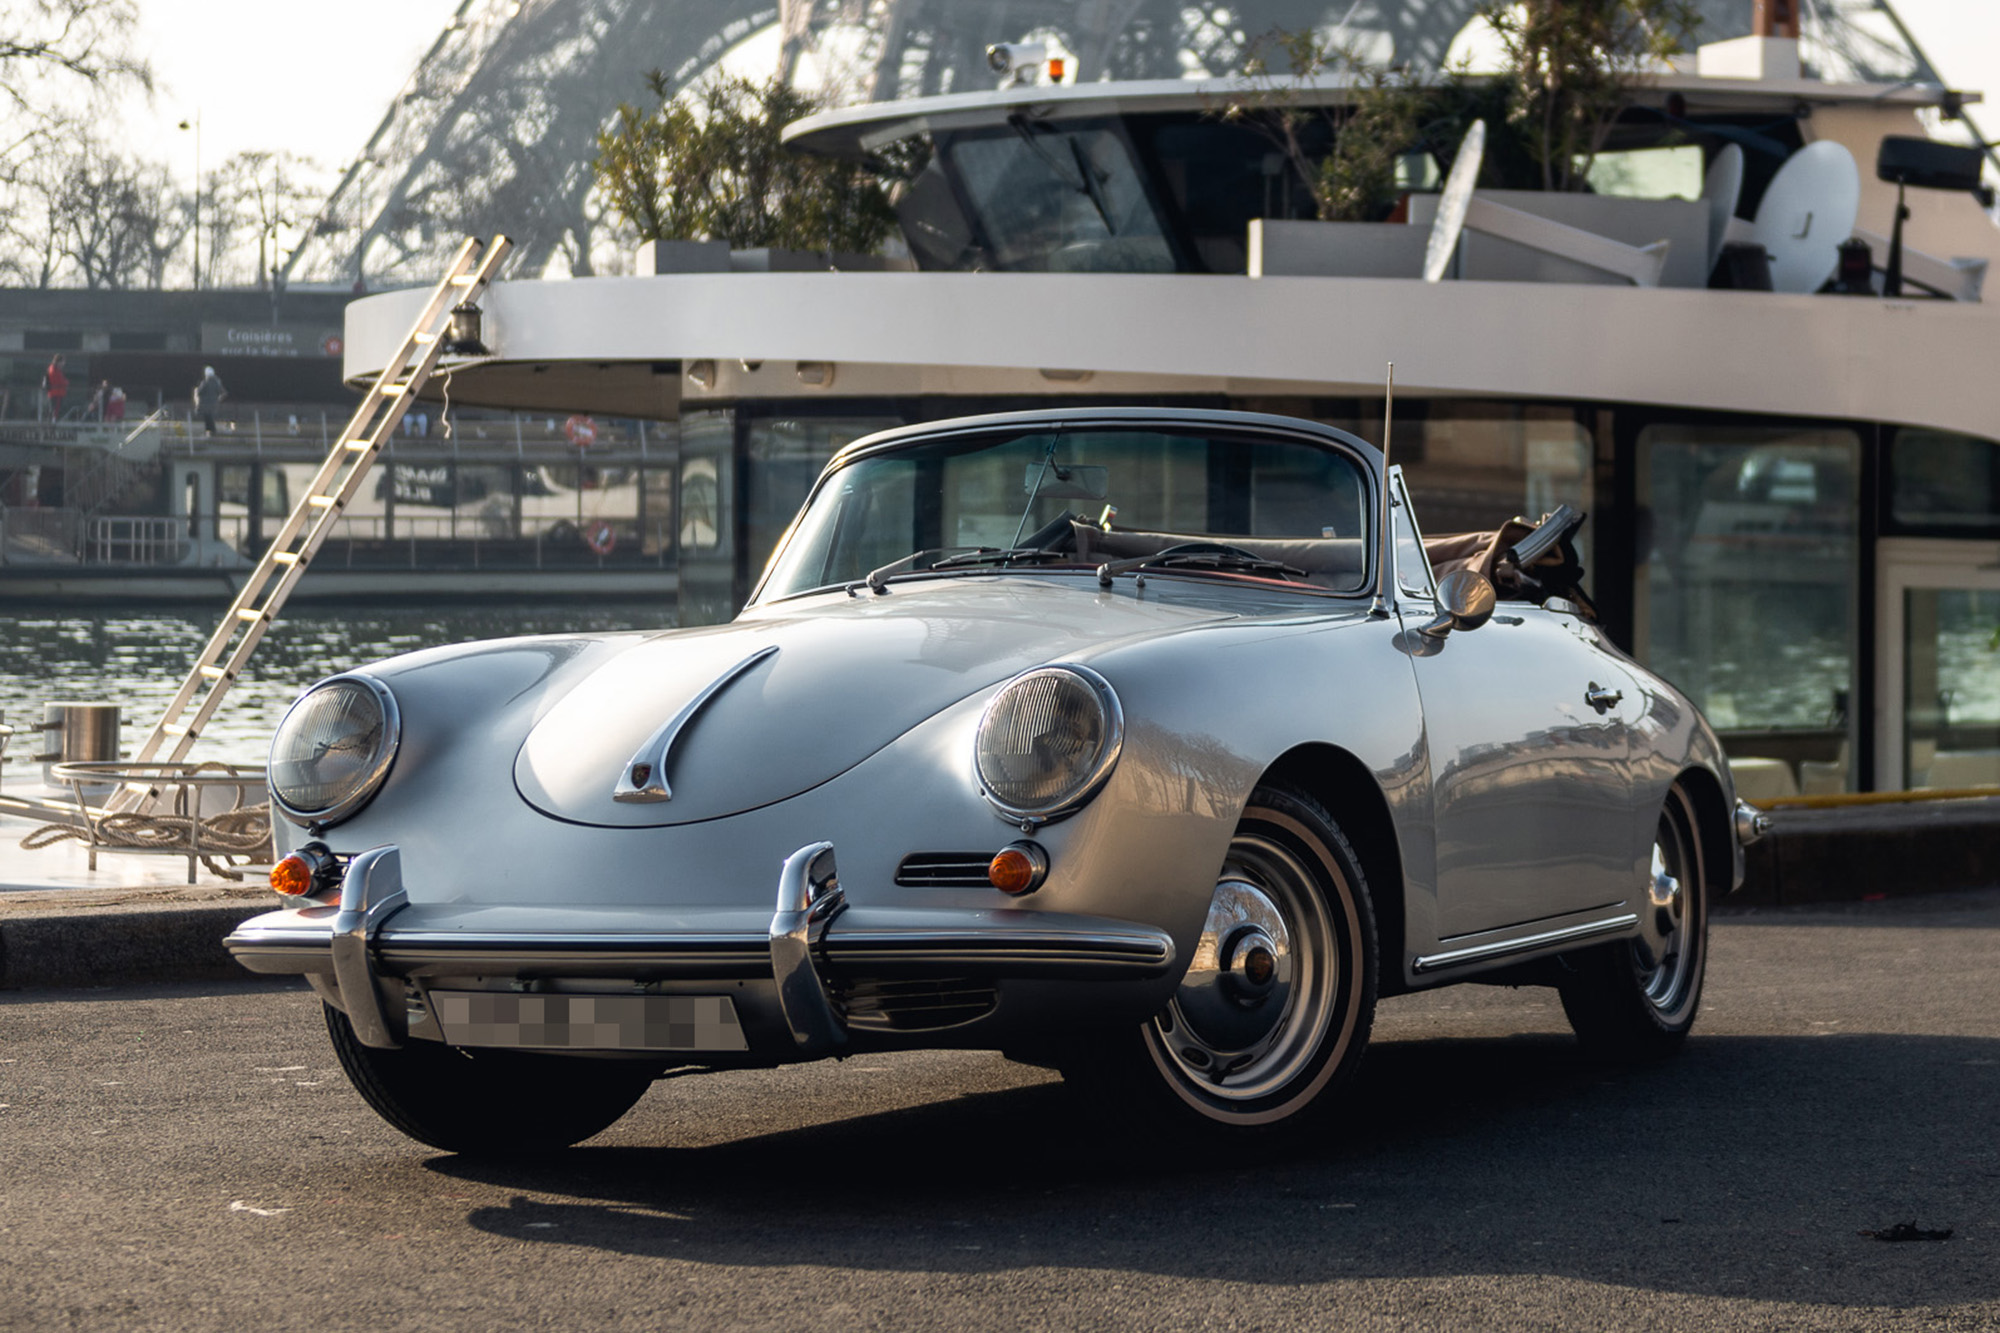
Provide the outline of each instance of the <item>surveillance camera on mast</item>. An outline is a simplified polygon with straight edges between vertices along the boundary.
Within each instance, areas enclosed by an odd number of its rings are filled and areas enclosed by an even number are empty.
[[[990,70],[1002,77],[1002,87],[1018,85],[1031,79],[1047,58],[1047,45],[1039,42],[1016,42],[991,44],[986,51],[986,60]]]

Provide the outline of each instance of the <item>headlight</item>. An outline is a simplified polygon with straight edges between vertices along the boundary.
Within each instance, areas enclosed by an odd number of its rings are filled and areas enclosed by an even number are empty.
[[[978,726],[975,768],[984,794],[1001,814],[1013,821],[1043,822],[1071,812],[1088,800],[1109,776],[1122,745],[1123,713],[1108,681],[1090,669],[1072,664],[1033,669],[1008,682],[988,705]]]
[[[269,762],[269,784],[275,805],[289,818],[302,825],[329,825],[354,814],[370,799],[386,777],[399,741],[399,713],[387,686],[365,675],[337,676],[314,687],[292,705],[274,733]]]

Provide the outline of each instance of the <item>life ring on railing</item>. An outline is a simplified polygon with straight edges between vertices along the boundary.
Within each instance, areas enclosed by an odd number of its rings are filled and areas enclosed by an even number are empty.
[[[584,541],[593,552],[600,556],[610,555],[616,544],[616,530],[610,522],[601,519],[589,524],[584,531]]]
[[[595,441],[596,427],[593,419],[587,415],[577,414],[569,417],[564,424],[564,432],[570,444],[579,449],[585,449]]]

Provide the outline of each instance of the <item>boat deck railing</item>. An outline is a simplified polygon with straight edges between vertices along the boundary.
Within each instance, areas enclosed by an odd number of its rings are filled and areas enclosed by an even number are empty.
[[[226,879],[240,879],[258,863],[268,864],[274,854],[266,772],[260,767],[215,762],[135,763],[123,760],[57,763],[48,770],[53,781],[69,788],[72,799],[61,811],[43,806],[51,821],[21,840],[29,851],[71,838],[87,845],[90,871],[96,870],[99,852],[162,854],[186,858],[188,883],[195,884],[199,865]],[[100,802],[121,785],[152,796],[133,810],[115,811]]]
[[[573,414],[454,412],[448,431],[443,414],[407,415],[385,442],[390,451],[498,456],[560,453],[593,461],[609,457],[665,462],[678,455],[679,433],[675,423]],[[209,434],[200,418],[163,418],[159,425],[162,450],[175,456],[324,454],[345,424],[336,410],[317,406],[295,411],[282,405],[245,405],[218,413],[215,434]]]

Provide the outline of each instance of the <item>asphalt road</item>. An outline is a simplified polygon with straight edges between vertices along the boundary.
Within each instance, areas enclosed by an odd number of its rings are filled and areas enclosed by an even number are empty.
[[[1812,914],[1769,912],[1719,919],[1700,1033],[1671,1066],[1634,1072],[1581,1063],[1550,994],[1469,988],[1387,1002],[1351,1116],[1322,1143],[1300,1151],[1164,1155],[1067,1129],[1064,1090],[1047,1075],[985,1055],[918,1055],[663,1082],[607,1134],[570,1153],[506,1165],[439,1155],[376,1120],[334,1068],[309,992],[260,984],[0,995],[0,1328],[252,1328],[1315,1329],[1997,1329],[2000,1318],[2000,891]],[[1906,1222],[1954,1233],[1942,1242],[1888,1243],[1859,1234]]]

